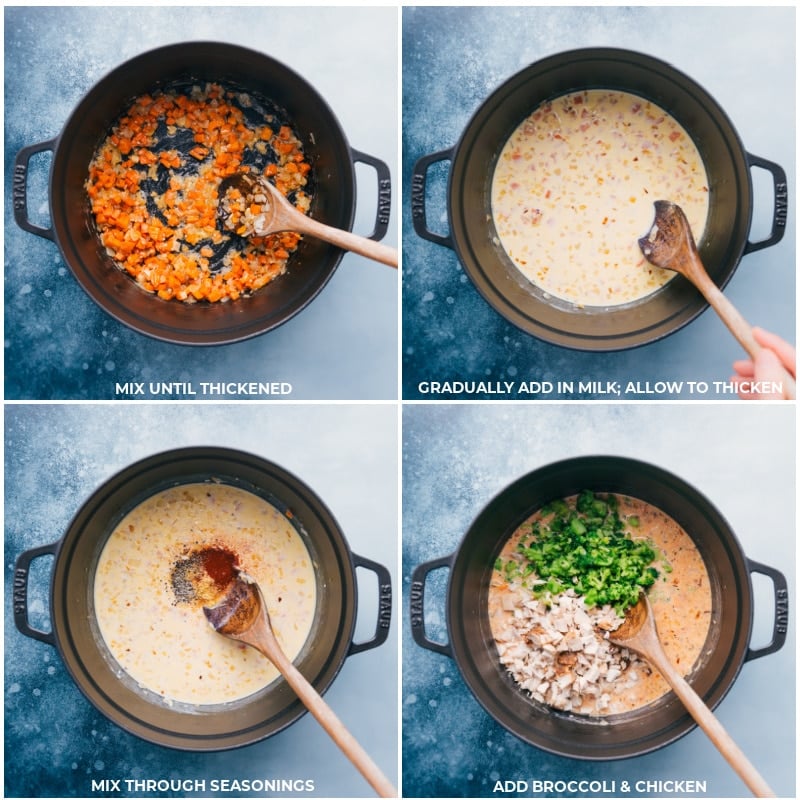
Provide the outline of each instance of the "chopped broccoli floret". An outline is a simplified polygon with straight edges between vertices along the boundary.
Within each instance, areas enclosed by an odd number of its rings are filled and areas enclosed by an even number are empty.
[[[611,605],[620,614],[637,602],[641,589],[651,586],[660,575],[653,564],[657,557],[655,549],[646,541],[632,539],[618,513],[618,501],[614,495],[600,496],[585,489],[577,497],[573,506],[562,500],[551,501],[542,511],[542,520],[532,524],[530,535],[524,538],[517,549],[519,556],[496,565],[509,580],[516,576],[527,577],[533,573],[541,580],[532,587],[535,595],[541,597],[558,594],[571,587],[589,605]],[[629,516],[627,523],[636,529],[639,525],[639,518]],[[665,563],[665,572],[672,569]]]

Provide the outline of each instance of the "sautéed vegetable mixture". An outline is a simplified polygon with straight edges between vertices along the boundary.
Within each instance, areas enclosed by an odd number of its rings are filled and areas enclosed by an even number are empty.
[[[287,262],[301,235],[289,231],[263,237],[243,238],[222,229],[217,220],[220,180],[242,170],[264,175],[305,214],[310,206],[309,184],[311,168],[296,133],[281,118],[281,112],[266,100],[214,83],[203,85],[177,86],[138,97],[116,123],[93,157],[85,187],[99,238],[112,260],[144,289],[165,300],[220,302],[235,300],[262,287],[287,270]]]

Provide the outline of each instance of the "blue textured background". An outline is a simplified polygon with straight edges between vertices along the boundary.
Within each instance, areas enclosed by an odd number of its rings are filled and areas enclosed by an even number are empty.
[[[55,648],[17,633],[11,615],[12,565],[21,551],[60,539],[80,506],[108,478],[134,461],[166,449],[194,445],[219,445],[249,451],[280,465],[306,483],[331,508],[353,552],[385,565],[397,584],[397,412],[392,405],[348,406],[229,405],[229,406],[164,404],[82,404],[12,405],[6,407],[5,444],[5,797],[92,797],[91,779],[116,778],[252,778],[314,779],[318,797],[371,797],[370,787],[309,714],[273,738],[242,749],[212,754],[184,753],[149,744],[121,730],[96,711],[74,685]],[[391,780],[397,781],[398,622],[394,619],[386,644],[347,658],[325,699]],[[35,560],[29,600],[31,623],[40,630],[49,628],[48,587],[52,558]],[[355,641],[367,641],[375,631],[378,609],[375,577],[359,568],[360,595]]]
[[[562,51],[589,46],[613,46],[644,52],[669,62],[706,88],[730,117],[748,151],[780,164],[787,171],[790,200],[789,224],[782,243],[744,257],[725,292],[751,324],[769,328],[793,342],[795,333],[795,77],[795,8],[564,7],[403,8],[403,255],[403,397],[420,398],[419,382],[430,380],[678,380],[728,381],[733,360],[741,357],[740,347],[711,310],[674,335],[636,350],[596,354],[573,351],[547,344],[519,331],[491,308],[473,286],[453,251],[418,237],[411,228],[409,179],[417,158],[455,146],[473,114],[500,84],[536,60]],[[427,224],[432,231],[447,234],[446,180],[450,163],[437,164],[428,175]],[[750,239],[765,239],[773,208],[771,181],[762,170],[752,170],[755,187],[754,221]]]
[[[291,382],[296,399],[387,399],[397,397],[397,328],[398,278],[395,270],[347,253],[329,284],[310,306],[279,329],[246,342],[214,348],[191,348],[161,343],[134,332],[107,316],[79,287],[54,243],[22,231],[14,222],[11,202],[5,204],[5,335],[6,399],[113,399],[115,381],[205,381],[270,380]],[[399,120],[397,113],[397,10],[392,8],[316,9],[312,8],[55,7],[5,9],[5,195],[10,198],[13,159],[20,148],[56,136],[83,95],[108,72],[135,55],[165,44],[193,40],[227,41],[264,52],[296,71],[317,89],[337,117],[351,147],[386,161],[396,183]],[[356,166],[358,200],[354,231],[367,236],[374,227],[377,189],[374,169]],[[45,153],[32,160],[28,196],[30,218],[48,225],[47,173],[52,157]],[[385,243],[396,247],[399,213],[396,204]]]
[[[520,741],[494,721],[474,699],[451,658],[418,647],[411,638],[408,614],[410,574],[418,564],[455,552],[466,530],[485,505],[518,477],[551,462],[579,455],[609,454],[641,459],[674,473],[705,495],[727,520],[749,558],[780,569],[787,577],[792,605],[795,597],[795,410],[793,405],[699,404],[508,404],[406,405],[403,417],[403,563],[404,585],[402,740],[404,793],[411,797],[493,797],[495,780],[568,779],[616,780],[618,790],[623,780],[707,779],[707,797],[748,797],[747,789],[699,729],[658,752],[632,759],[597,764],[549,755]],[[779,796],[795,796],[795,653],[796,609],[791,607],[787,642],[780,651],[745,664],[716,715]],[[426,634],[435,641],[448,641],[443,617],[447,570],[436,570],[426,583]],[[755,624],[750,643],[760,648],[770,641],[773,613],[769,580],[754,576]]]

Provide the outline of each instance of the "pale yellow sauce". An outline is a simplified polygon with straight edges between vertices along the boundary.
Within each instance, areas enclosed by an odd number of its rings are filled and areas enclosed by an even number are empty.
[[[669,200],[682,207],[697,242],[701,240],[708,214],[708,180],[701,157],[689,134],[666,111],[636,95],[618,91],[589,90],[560,97],[539,107],[517,128],[502,149],[493,176],[491,192],[492,215],[500,244],[520,272],[548,295],[582,306],[616,306],[646,297],[672,279],[675,274],[648,264],[636,243],[652,229],[655,200]]]
[[[293,525],[277,508],[251,492],[219,483],[184,484],[153,495],[128,513],[110,535],[100,555],[94,581],[94,609],[101,636],[115,661],[136,683],[167,700],[200,705],[216,704],[239,699],[259,690],[278,678],[278,671],[258,651],[217,634],[207,621],[199,603],[179,602],[171,581],[174,564],[203,548],[223,547],[237,555],[240,569],[257,582],[262,591],[276,636],[290,660],[299,654],[308,637],[316,610],[316,581],[313,563],[305,544]]]
[[[668,515],[644,501],[617,494],[620,518],[638,517],[639,527],[627,527],[632,538],[648,540],[663,560],[672,568],[671,573],[661,569],[661,575],[648,593],[657,627],[665,652],[681,673],[686,677],[703,657],[711,623],[712,597],[708,573],[699,551],[685,531]],[[636,681],[622,680],[617,687],[607,687],[611,695],[610,705],[601,714],[623,713],[650,704],[670,690],[661,675],[642,662],[632,663],[629,669],[637,672]],[[503,599],[507,592],[507,583],[501,574],[495,569],[489,593],[488,608],[492,632],[495,637],[509,627],[512,613],[504,609]],[[499,558],[506,560],[515,552],[520,539],[530,534],[531,523],[542,517],[538,512],[517,529],[504,546]],[[590,697],[580,712],[592,714],[594,706]],[[654,563],[655,568],[662,568],[662,563]]]

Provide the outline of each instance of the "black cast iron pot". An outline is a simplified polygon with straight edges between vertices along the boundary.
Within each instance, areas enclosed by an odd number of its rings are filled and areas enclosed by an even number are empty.
[[[495,560],[507,539],[532,513],[551,500],[574,494],[583,489],[624,494],[649,502],[675,519],[695,542],[709,574],[712,593],[712,620],[703,657],[689,676],[693,687],[712,710],[724,698],[745,662],[775,652],[784,644],[787,631],[788,599],[786,580],[779,571],[746,558],[731,528],[713,505],[700,493],[678,477],[652,465],[621,457],[589,456],[557,462],[523,476],[496,496],[475,519],[455,553],[419,565],[413,572],[411,590],[411,627],[417,645],[454,658],[466,684],[480,703],[497,722],[524,741],[555,754],[589,760],[612,760],[643,754],[669,744],[691,730],[695,724],[672,691],[642,709],[598,719],[555,710],[536,701],[520,688],[500,663],[490,627],[487,608],[490,579]],[[425,579],[433,570],[449,569],[446,599],[447,643],[430,640],[424,627]],[[761,649],[749,646],[754,614],[751,573],[765,574],[772,582],[774,594],[773,639]]]
[[[137,331],[165,341],[190,345],[214,345],[242,340],[276,328],[306,307],[328,283],[344,255],[342,250],[307,236],[291,256],[287,273],[252,295],[233,302],[187,304],[161,299],[140,289],[133,280],[113,265],[94,230],[84,186],[94,151],[135,97],[177,81],[214,81],[233,85],[266,98],[284,111],[300,139],[312,168],[314,192],[310,215],[332,227],[352,229],[356,198],[354,161],[368,164],[377,171],[378,197],[375,227],[369,238],[382,239],[388,228],[391,197],[390,175],[386,163],[351,148],[332,110],[312,86],[285,65],[261,53],[226,43],[188,42],[149,51],[122,64],[97,83],[79,103],[56,138],[23,148],[15,159],[13,183],[15,221],[25,230],[54,241],[81,286],[106,312]],[[27,212],[27,175],[31,156],[42,151],[52,151],[49,185],[50,229],[30,222]]]
[[[152,456],[127,467],[96,490],[77,513],[63,537],[54,543],[26,551],[16,561],[14,581],[14,616],[17,629],[26,635],[56,646],[75,683],[98,710],[124,729],[148,741],[183,750],[204,751],[223,750],[249,744],[278,733],[305,713],[305,708],[283,678],[239,701],[216,705],[167,704],[155,694],[141,689],[119,668],[103,642],[95,622],[92,599],[95,568],[104,543],[119,520],[144,499],[171,486],[200,482],[222,482],[255,493],[286,513],[305,542],[314,563],[317,579],[317,609],[309,639],[294,663],[321,694],[332,684],[346,657],[381,645],[388,636],[391,612],[391,580],[386,567],[351,553],[343,534],[329,510],[307,485],[280,467],[253,455],[223,448],[205,447],[174,450]],[[27,595],[31,561],[44,555],[54,555],[49,600],[51,631],[38,630],[29,625]],[[380,608],[372,637],[364,642],[353,642],[358,606],[356,568],[367,569],[377,577]]]
[[[543,102],[573,91],[595,88],[615,89],[641,95],[670,113],[690,134],[701,154],[709,178],[710,200],[709,219],[698,251],[711,277],[720,288],[727,284],[743,255],[778,243],[784,235],[787,212],[787,189],[785,171],[776,164],[746,152],[730,120],[713,98],[690,78],[664,62],[644,54],[609,48],[593,48],[566,52],[543,59],[522,70],[496,89],[473,115],[455,147],[419,158],[412,175],[412,218],[416,233],[424,239],[452,248],[479,292],[498,313],[527,333],[554,344],[587,351],[608,351],[629,348],[655,341],[685,326],[708,306],[695,288],[680,276],[647,298],[622,306],[606,308],[580,308],[546,295],[519,272],[499,244],[491,213],[491,182],[499,152],[518,125]],[[774,205],[771,232],[767,239],[753,243],[748,240],[753,210],[751,167],[767,169],[773,177]],[[449,234],[433,233],[426,224],[426,175],[432,163],[450,161],[447,195]]]

